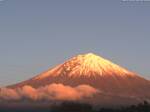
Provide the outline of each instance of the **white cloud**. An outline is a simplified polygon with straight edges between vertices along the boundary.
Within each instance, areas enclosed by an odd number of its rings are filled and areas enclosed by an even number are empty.
[[[0,92],[0,100],[20,100],[24,98],[30,100],[36,101],[37,100],[65,100],[72,101],[81,100],[86,97],[91,97],[95,94],[99,92],[98,90],[88,85],[80,85],[76,87],[67,86],[62,84],[52,84],[42,87],[36,89],[32,87],[27,85],[21,88],[16,89],[2,88]]]

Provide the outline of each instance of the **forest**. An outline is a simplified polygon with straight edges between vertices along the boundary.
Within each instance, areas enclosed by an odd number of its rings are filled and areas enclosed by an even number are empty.
[[[94,107],[88,104],[83,103],[71,102],[67,102],[69,101],[65,102],[64,102],[58,105],[55,104],[50,106],[41,108],[42,107],[35,108],[34,106],[33,108],[31,107],[27,108],[29,107],[23,108],[18,107],[12,108],[8,107],[0,106],[0,112],[150,112],[150,103],[146,101],[145,101],[142,103],[136,104],[138,105],[133,105],[126,107],[111,108],[107,108],[99,107],[95,109]]]

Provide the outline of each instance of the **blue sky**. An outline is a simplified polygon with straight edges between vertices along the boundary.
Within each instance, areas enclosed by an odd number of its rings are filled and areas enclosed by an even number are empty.
[[[102,56],[130,70],[140,74],[144,77],[150,79],[150,12],[150,2],[124,2],[120,0],[59,0],[4,0],[0,2],[0,84],[1,86],[10,84],[25,80],[34,76],[46,70],[51,67],[63,62],[69,58],[78,54],[82,54],[92,52]]]

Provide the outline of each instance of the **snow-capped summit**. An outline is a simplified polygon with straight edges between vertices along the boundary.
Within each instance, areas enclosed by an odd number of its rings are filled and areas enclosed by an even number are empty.
[[[40,76],[35,77],[35,79],[42,79],[51,76],[59,76],[66,75],[70,77],[78,77],[83,76],[87,77],[94,76],[92,77],[99,75],[99,76],[110,75],[120,75],[122,77],[128,75],[132,75],[134,74],[130,72],[125,69],[118,66],[119,65],[114,64],[111,62],[99,56],[92,53],[88,53],[88,54],[79,55],[72,58],[67,61],[63,64],[59,65],[52,69],[51,69],[44,73],[39,75]]]

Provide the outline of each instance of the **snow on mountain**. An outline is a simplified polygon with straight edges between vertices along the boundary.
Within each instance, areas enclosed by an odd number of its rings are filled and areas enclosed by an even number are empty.
[[[99,102],[100,104],[104,104],[104,103],[108,104],[112,104],[112,102],[116,101],[128,104],[128,103],[146,100],[150,100],[150,81],[145,79],[140,76],[121,67],[120,66],[113,63],[112,62],[101,57],[91,53],[80,55],[79,55],[72,58],[62,64],[59,65],[40,74],[28,80],[9,86],[7,87],[13,88],[17,88],[22,87],[28,85],[37,88],[49,85],[50,84],[61,84],[73,87],[76,87],[80,85],[88,85],[94,88],[99,90],[101,94],[100,94],[96,97],[94,97],[93,102]]]
[[[69,76],[70,77],[78,77],[83,76],[87,77],[94,76],[100,75],[98,76],[111,75],[118,75],[122,77],[126,76],[127,75],[134,75],[134,74],[130,72],[125,69],[118,66],[119,65],[114,64],[111,62],[101,57],[91,53],[87,53],[89,54],[79,55],[77,56],[72,58],[68,61],[67,61],[63,64],[59,65],[52,69],[42,74],[41,74],[34,79],[42,79],[51,76],[56,76],[65,75],[65,74]]]

